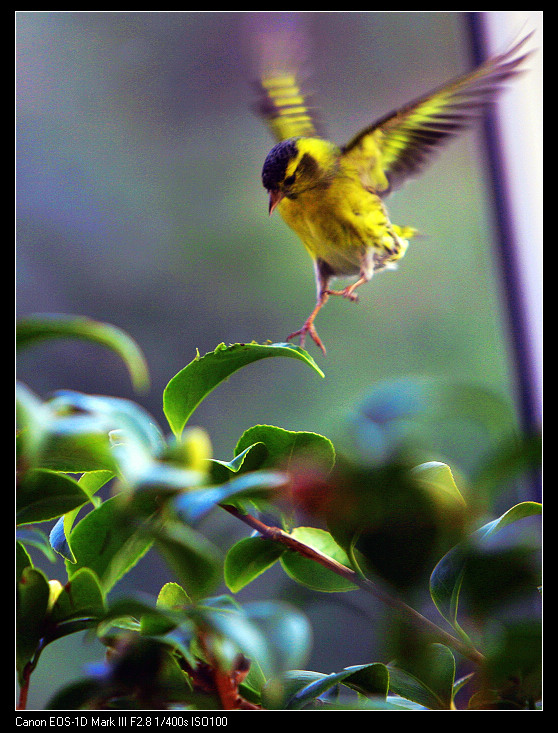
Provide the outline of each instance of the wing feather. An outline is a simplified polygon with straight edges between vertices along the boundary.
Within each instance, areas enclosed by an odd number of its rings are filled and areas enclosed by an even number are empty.
[[[310,109],[307,99],[299,87],[296,77],[292,74],[274,74],[262,78],[257,84],[257,91],[259,99],[256,105],[256,111],[264,120],[277,142],[294,137],[304,136],[309,137],[319,137],[315,119],[315,112]]]
[[[510,48],[507,52],[490,58],[471,72],[461,76],[434,91],[387,115],[359,133],[342,150],[344,158],[358,170],[365,184],[384,194],[400,186],[406,179],[419,173],[432,159],[441,146],[471,124],[482,115],[487,106],[493,102],[507,81],[519,73],[530,52],[520,53],[530,37],[532,32]]]

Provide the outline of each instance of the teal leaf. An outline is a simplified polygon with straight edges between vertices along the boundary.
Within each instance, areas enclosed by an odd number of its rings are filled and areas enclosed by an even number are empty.
[[[198,356],[171,379],[164,390],[163,406],[166,417],[174,434],[179,435],[197,406],[221,383],[242,367],[265,358],[280,356],[298,359],[307,364],[323,377],[323,373],[308,353],[299,347],[289,344],[264,344],[250,343],[246,344],[219,345],[213,352],[208,353],[202,357]]]
[[[62,403],[59,399],[43,402],[27,388],[23,385],[17,384],[17,404],[18,446],[22,461],[29,467],[43,468],[70,473],[81,473],[93,470],[103,469],[114,470],[114,462],[110,449],[108,434],[110,430],[120,426],[103,414],[84,413],[80,409],[76,412],[69,403]]]
[[[268,678],[273,675],[279,674],[293,668],[297,668],[306,662],[311,650],[312,640],[312,629],[306,616],[298,609],[286,603],[277,601],[257,601],[245,605],[244,610],[250,622],[259,629],[266,641],[268,666],[262,665],[264,675]]]
[[[352,420],[352,430],[356,444],[363,457],[370,463],[383,463],[408,450],[447,456],[457,463],[478,460],[479,445],[488,448],[495,446],[503,437],[515,431],[514,413],[509,402],[490,389],[480,385],[416,377],[406,377],[377,383],[359,407]],[[460,444],[455,443],[456,425],[459,426]]]
[[[244,499],[271,495],[287,484],[288,478],[286,474],[276,471],[257,471],[250,473],[244,474],[217,486],[208,486],[183,492],[172,500],[172,506],[179,517],[185,522],[194,523],[198,521],[219,503],[223,503],[233,498]]]
[[[542,510],[542,504],[528,501],[517,504],[498,518],[484,525],[474,532],[466,541],[455,546],[438,562],[431,575],[430,582],[430,590],[431,596],[440,614],[468,641],[467,636],[457,621],[459,597],[467,567],[468,550],[471,544],[487,540],[505,527],[523,518],[540,514]]]
[[[148,454],[155,455],[161,453],[165,447],[164,437],[159,427],[152,416],[139,405],[128,399],[97,395],[91,395],[71,390],[58,390],[48,404],[52,410],[59,414],[72,413],[84,413],[95,417],[100,421],[104,420],[104,424],[111,430],[123,432],[126,436],[131,437],[143,447]]]
[[[278,679],[271,680],[266,686],[262,699],[266,705],[272,708],[289,709],[303,709],[337,685],[342,684],[366,696],[376,697],[385,701],[388,692],[389,678],[388,668],[381,662],[348,667],[338,672],[326,675],[321,673],[296,670],[289,671]]]
[[[149,374],[145,359],[139,347],[131,337],[120,329],[114,326],[84,317],[59,314],[32,316],[19,320],[16,326],[16,345],[18,349],[26,348],[45,340],[58,339],[78,339],[98,344],[111,350],[119,356],[126,365],[135,389],[141,391],[146,391],[149,386]]]

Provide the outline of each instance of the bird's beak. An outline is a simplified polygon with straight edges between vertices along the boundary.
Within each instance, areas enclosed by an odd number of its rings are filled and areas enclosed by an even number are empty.
[[[284,196],[284,193],[278,190],[270,190],[269,195],[269,215],[271,215]]]

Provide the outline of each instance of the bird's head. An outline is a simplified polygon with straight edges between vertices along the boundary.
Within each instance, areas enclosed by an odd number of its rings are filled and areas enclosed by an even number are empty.
[[[335,145],[323,139],[299,137],[281,141],[273,147],[267,156],[262,171],[262,183],[269,193],[269,213],[271,214],[281,200],[285,197],[293,199],[308,190],[320,186],[327,186],[335,174],[337,167],[339,151]]]

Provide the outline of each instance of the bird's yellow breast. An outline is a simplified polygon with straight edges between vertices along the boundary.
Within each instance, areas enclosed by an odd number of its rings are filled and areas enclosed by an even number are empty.
[[[284,198],[278,208],[284,220],[298,235],[313,258],[319,258],[328,263],[336,274],[347,275],[358,273],[363,253],[367,248],[384,249],[386,241],[391,241],[388,234],[389,222],[381,199],[363,187],[360,181],[351,175],[340,171],[331,182],[323,186],[317,186],[300,194],[295,198]]]

